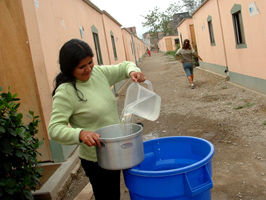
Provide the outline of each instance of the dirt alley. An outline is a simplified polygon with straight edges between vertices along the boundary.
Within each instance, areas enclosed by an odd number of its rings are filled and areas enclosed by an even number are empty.
[[[235,85],[225,80],[225,78],[206,71],[201,69],[195,68],[195,89],[190,89],[189,85],[180,63],[170,56],[162,53],[152,53],[152,57],[144,57],[140,65],[139,65],[148,80],[152,82],[154,90],[162,98],[160,118],[155,121],[149,121],[134,117],[134,122],[142,122],[144,125],[144,138],[172,136],[193,136],[206,139],[213,143],[215,148],[215,154],[212,160],[213,170],[213,175],[212,179],[214,184],[212,191],[212,200],[266,200],[266,194],[266,96]],[[77,173],[77,178],[73,180],[71,185],[63,200],[68,200],[72,199],[81,191],[88,181],[82,169]],[[128,81],[127,83],[119,93],[118,105],[121,113],[127,87],[132,82]],[[123,178],[121,176],[121,200],[130,200],[128,191],[123,182]]]

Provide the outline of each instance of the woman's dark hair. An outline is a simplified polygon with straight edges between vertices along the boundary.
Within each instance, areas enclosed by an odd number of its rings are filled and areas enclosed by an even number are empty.
[[[185,39],[183,43],[183,47],[181,48],[186,49],[191,49],[190,41],[187,39]]]
[[[55,92],[59,85],[63,83],[67,83],[67,82],[72,84],[76,92],[79,99],[83,101],[85,100],[79,95],[84,95],[77,89],[76,84],[76,79],[73,75],[73,72],[75,68],[80,62],[83,59],[89,56],[89,57],[93,57],[94,56],[92,50],[89,45],[85,42],[81,40],[77,39],[72,39],[68,41],[61,47],[59,54],[60,73],[56,76],[55,81],[55,87],[52,93],[52,96],[54,96]]]

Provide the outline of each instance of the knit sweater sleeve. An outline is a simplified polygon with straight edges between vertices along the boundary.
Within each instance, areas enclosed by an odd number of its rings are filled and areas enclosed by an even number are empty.
[[[69,119],[71,115],[72,115],[74,110],[74,106],[71,99],[73,97],[73,93],[72,96],[67,89],[69,89],[62,85],[62,87],[59,86],[53,98],[53,110],[51,114],[51,117],[48,129],[49,136],[54,140],[62,144],[79,144],[79,136],[81,129],[79,128],[74,128],[70,127],[69,123]]]
[[[116,83],[129,77],[130,72],[135,71],[135,72],[139,72],[141,71],[133,62],[127,61],[125,61],[116,65],[106,65],[100,66],[100,70],[104,73],[110,85],[112,85]]]

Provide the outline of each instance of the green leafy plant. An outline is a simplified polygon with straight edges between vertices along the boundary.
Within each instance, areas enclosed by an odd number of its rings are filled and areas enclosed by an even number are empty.
[[[246,103],[246,104],[239,106],[234,109],[238,110],[240,109],[247,108],[251,107],[255,104],[251,103]]]
[[[175,51],[168,51],[164,54],[166,55],[170,55],[174,57],[176,59]]]
[[[2,88],[0,86],[0,158],[1,162],[0,169],[0,199],[6,200],[15,199],[23,200],[26,199],[33,199],[32,190],[36,190],[36,188],[39,184],[39,179],[41,176],[41,170],[35,167],[38,165],[37,156],[41,154],[37,150],[42,143],[34,136],[38,131],[38,122],[39,124],[38,116],[34,116],[34,112],[29,111],[29,113],[32,121],[25,125],[22,121],[23,117],[23,114],[18,112],[20,104],[16,94],[12,94],[8,91],[7,93],[2,92]]]
[[[264,120],[263,125],[266,125],[266,121],[265,122]]]

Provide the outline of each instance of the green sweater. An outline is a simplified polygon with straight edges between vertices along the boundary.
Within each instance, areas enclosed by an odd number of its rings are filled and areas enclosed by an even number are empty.
[[[76,83],[77,88],[82,94],[86,101],[80,101],[77,96],[76,91],[70,83],[63,83],[58,87],[54,96],[53,97],[53,108],[48,129],[49,134],[52,139],[62,144],[67,144],[71,145],[76,144],[80,144],[79,153],[79,157],[91,161],[97,161],[96,150],[94,146],[90,147],[83,143],[80,143],[79,138],[80,131],[82,130],[94,131],[101,127],[113,124],[119,123],[119,114],[118,114],[116,98],[110,88],[114,84],[129,77],[129,72],[134,71],[139,72],[140,70],[134,63],[126,61],[116,65],[94,66],[91,77],[88,81],[84,82],[77,80]]]

